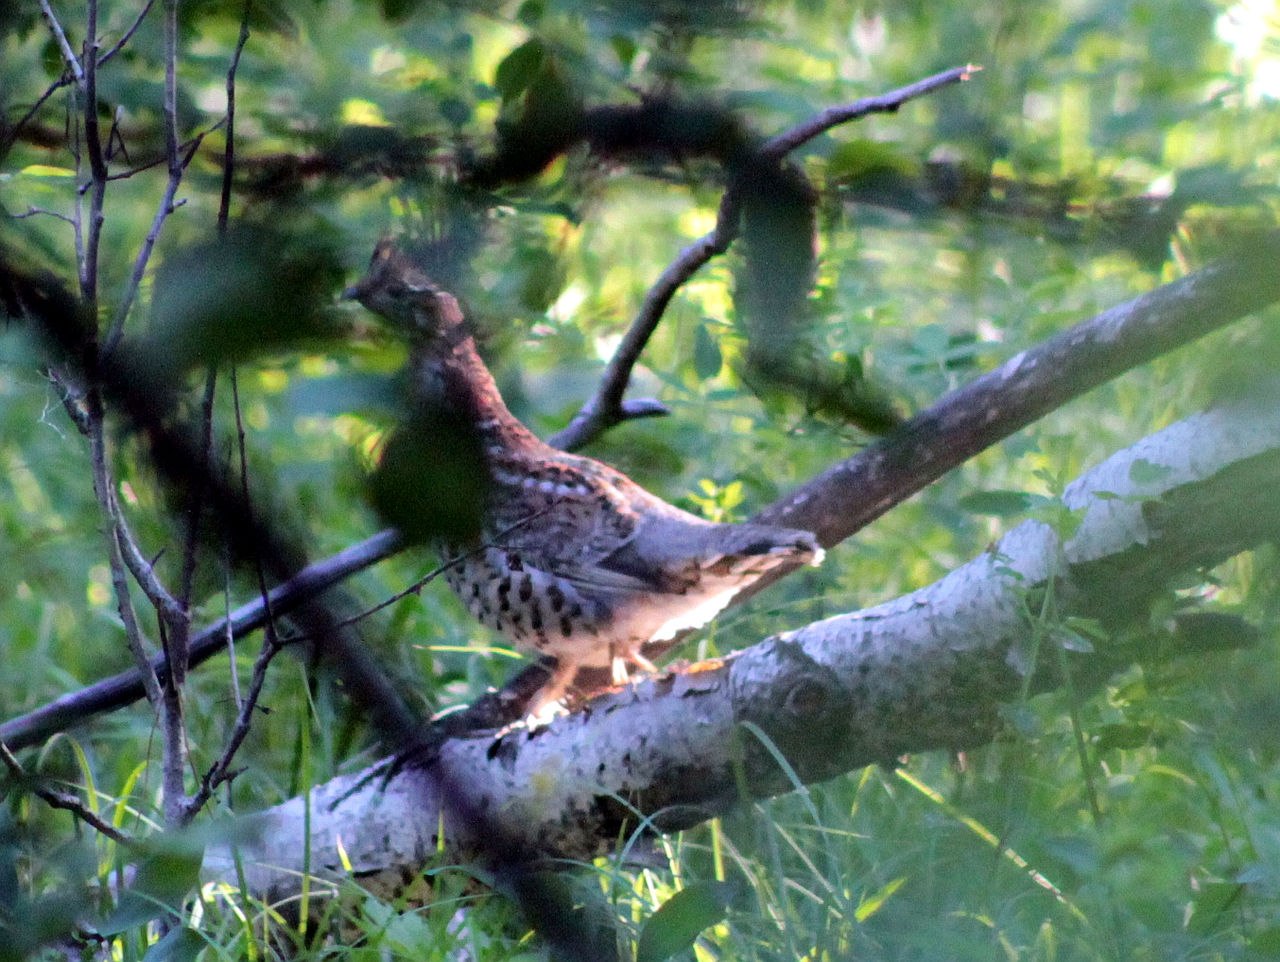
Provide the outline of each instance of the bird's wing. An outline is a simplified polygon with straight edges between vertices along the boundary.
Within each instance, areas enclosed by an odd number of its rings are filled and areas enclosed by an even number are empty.
[[[687,590],[689,579],[678,564],[656,564],[634,546],[636,535],[656,518],[676,515],[698,524],[697,520],[650,494],[616,470],[591,459],[562,455],[535,473],[505,472],[498,466],[497,483],[518,486],[519,496],[496,497],[485,531],[491,543],[518,554],[522,562],[575,583],[621,593]],[[690,572],[696,582],[696,566]]]

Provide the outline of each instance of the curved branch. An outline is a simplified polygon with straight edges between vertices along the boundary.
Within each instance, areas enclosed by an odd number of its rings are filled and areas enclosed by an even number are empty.
[[[608,364],[596,391],[565,428],[549,439],[549,443],[568,451],[581,448],[609,428],[634,417],[658,413],[649,408],[639,415],[629,411],[622,401],[631,373],[675,293],[704,265],[727,250],[737,236],[739,207],[737,192],[732,187],[722,196],[715,229],[684,248],[647,292],[640,309]],[[791,151],[836,126],[875,113],[894,112],[907,102],[946,86],[969,79],[980,67],[968,65],[951,69],[886,94],[831,108],[764,143],[759,152],[760,160],[779,160]]]
[[[771,750],[780,749],[803,782],[817,781],[865,764],[891,761],[903,753],[982,744],[998,730],[1000,704],[1063,683],[1050,625],[1037,621],[1038,599],[1052,583],[1057,615],[1096,618],[1113,629],[1146,624],[1149,606],[1175,574],[1213,563],[1280,532],[1280,505],[1271,494],[1280,459],[1280,420],[1275,399],[1195,415],[1113,456],[1067,488],[1063,501],[1083,518],[1065,543],[1046,523],[1030,520],[1013,529],[997,546],[928,587],[874,608],[817,622],[716,662],[642,681],[540,730],[452,739],[429,764],[390,769],[384,763],[356,776],[344,776],[252,818],[239,848],[253,890],[275,901],[299,886],[302,852],[310,853],[312,870],[332,881],[349,874],[378,892],[394,892],[439,850],[444,862],[465,861],[484,851],[484,841],[452,818],[439,786],[463,787],[472,809],[495,813],[513,838],[557,858],[590,859],[644,825],[664,831],[689,826],[726,810],[739,800],[739,785],[761,798],[795,788]],[[1111,635],[1139,641],[1099,643],[1095,654],[1071,654],[1074,685],[1096,684],[1133,661],[1204,652],[1206,631],[1170,626],[1168,637],[1114,630]],[[205,874],[218,879],[233,871],[225,851],[206,857]],[[1251,638],[1219,616],[1227,630],[1211,646],[1235,647]]]

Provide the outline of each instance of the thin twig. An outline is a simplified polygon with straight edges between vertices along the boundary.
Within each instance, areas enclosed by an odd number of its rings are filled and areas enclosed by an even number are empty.
[[[237,43],[227,70],[226,87],[227,104],[225,117],[226,127],[222,184],[217,224],[220,234],[225,234],[228,223],[235,162],[235,131],[236,77],[241,56],[250,36],[249,21],[252,8],[252,0],[245,0]]]
[[[16,141],[19,133],[24,126],[31,121],[45,103],[59,90],[75,82],[75,78],[65,73],[60,78],[52,82],[21,118],[11,128],[9,134],[9,141]]]
[[[238,462],[239,491],[244,505],[244,510],[252,519],[252,501],[250,493],[246,437],[241,403],[238,388],[238,373],[233,365],[230,373]],[[263,626],[266,644],[275,647],[280,647],[273,607],[272,594],[268,587],[265,570],[260,558],[254,558],[254,568],[258,583],[259,593],[265,615]]]
[[[126,641],[133,655],[135,663],[141,673],[141,681],[147,697],[152,704],[158,706],[161,699],[161,688],[156,672],[150,667],[150,659],[129,591],[119,530],[119,506],[114,495],[113,481],[108,462],[101,408],[95,405],[90,415],[89,434],[91,471],[94,489],[106,522],[106,538],[108,561],[119,614],[125,631]]]
[[[166,219],[177,207],[175,200],[187,164],[198,149],[205,135],[204,131],[186,145],[185,154],[178,138],[176,63],[177,55],[177,0],[165,0],[164,32],[166,53],[165,82],[163,104],[165,147],[164,160],[168,170],[168,179],[148,232],[137,255],[127,284],[116,310],[104,342],[103,354],[111,354],[118,344],[151,256]]]
[[[98,832],[120,844],[131,847],[137,844],[134,839],[108,822],[73,795],[40,785],[34,777],[28,774],[6,744],[0,741],[0,759],[17,782],[27,788],[52,808],[66,810]]]
[[[208,801],[212,794],[220,785],[234,777],[231,766],[235,756],[250,731],[253,717],[262,693],[270,663],[283,648],[279,643],[268,639],[264,643],[256,659],[248,693],[240,703],[235,723],[221,755],[205,774],[199,787],[186,802],[185,820],[189,822]]]
[[[75,222],[73,218],[59,212],[33,206],[30,206],[26,212],[10,215],[11,219],[16,220],[22,220],[41,215],[48,216],[64,222],[70,225],[74,226]]]
[[[122,560],[149,601],[169,624],[181,616],[181,604],[160,580],[156,572],[153,562],[144,555],[113,493],[114,515],[112,521],[121,550]]]
[[[944,87],[971,79],[973,75],[982,69],[981,65],[967,64],[963,66],[950,69],[885,94],[861,99],[846,105],[839,105],[827,108],[817,115],[766,141],[760,152],[767,158],[779,159],[809,141],[837,126],[877,113],[893,113],[910,100],[924,96]]]
[[[195,153],[208,135],[221,128],[225,123],[225,116],[212,123],[206,128],[181,144],[180,149],[184,159],[183,167],[188,166]],[[142,162],[134,166],[109,175],[108,181],[127,180],[141,173],[159,166],[167,164],[167,156],[161,155],[149,161]],[[173,206],[180,206],[184,201]]]
[[[155,212],[151,225],[135,260],[131,274],[121,298],[104,342],[103,352],[108,355],[117,347],[122,336],[126,319],[131,310],[154,249],[166,220],[183,203],[175,200],[185,168],[201,145],[204,138],[220,125],[221,121],[184,144],[182,148],[183,152],[175,175],[173,165],[166,156],[165,161],[171,168],[164,192]],[[134,171],[157,165],[159,160]]]
[[[47,0],[40,0],[41,11],[54,37],[65,62],[71,70],[77,82],[83,84],[85,77],[85,72],[74,52],[66,35],[60,23],[53,12]]]
[[[126,45],[139,28],[154,5],[155,0],[146,0],[145,4],[133,22],[122,34],[115,44],[101,55],[97,61],[99,66],[106,64],[118,54]]]
[[[662,413],[656,402],[645,402],[630,411],[622,402],[632,371],[676,292],[704,265],[727,250],[737,235],[738,199],[732,186],[722,196],[715,229],[684,248],[647,292],[644,302],[602,376],[596,392],[564,429],[549,439],[550,443],[567,451],[580,448],[612,426],[631,418]],[[967,79],[980,68],[970,65],[949,70],[888,93],[833,107],[771,139],[762,146],[760,153],[764,159],[776,160],[837,125],[875,113],[897,111],[905,102]]]
[[[97,32],[98,0],[87,0],[86,11],[84,102],[82,110],[86,149],[90,166],[90,206],[84,257],[81,266],[81,291],[91,317],[97,319],[99,253],[104,214],[105,193],[108,180],[108,169],[103,148],[98,113],[97,74]]]

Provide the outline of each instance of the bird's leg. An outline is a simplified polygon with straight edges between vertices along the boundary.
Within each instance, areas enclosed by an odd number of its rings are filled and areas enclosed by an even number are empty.
[[[548,725],[555,718],[568,713],[561,700],[566,693],[577,672],[578,664],[561,658],[550,672],[547,680],[543,685],[531,698],[526,707],[524,722],[530,730]]]
[[[658,667],[641,653],[638,644],[628,648],[624,653],[618,653],[616,649],[611,647],[611,670],[612,680],[615,685],[624,685],[628,680],[627,663],[631,663],[642,670],[651,674],[659,673]]]

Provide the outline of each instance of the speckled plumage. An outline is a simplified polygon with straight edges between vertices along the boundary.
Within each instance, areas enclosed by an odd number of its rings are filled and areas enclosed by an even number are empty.
[[[596,460],[555,450],[532,434],[510,414],[477,351],[455,299],[434,285],[407,257],[385,242],[376,251],[368,273],[350,292],[368,308],[411,333],[413,374],[436,396],[473,424],[482,442],[491,482],[481,545],[452,548],[461,559],[445,576],[471,613],[523,649],[555,656],[558,670],[536,700],[543,707],[561,696],[579,667],[612,667],[615,680],[625,680],[627,662],[654,671],[641,646],[706,623],[745,587],[781,564],[819,563],[823,552],[810,532],[762,525],[709,523],[650,494],[620,472]]]

